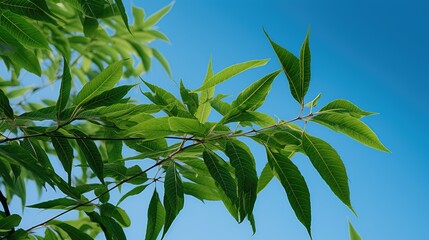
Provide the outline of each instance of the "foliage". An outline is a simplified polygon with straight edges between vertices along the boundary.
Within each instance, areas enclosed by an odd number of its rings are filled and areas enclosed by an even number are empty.
[[[190,91],[180,82],[180,99],[174,94],[143,80],[148,92],[142,92],[150,102],[138,103],[126,96],[136,85],[123,85],[124,79],[136,77],[149,70],[152,57],[156,58],[170,75],[169,65],[161,53],[148,45],[155,40],[168,41],[167,37],[153,27],[170,9],[171,4],[146,19],[143,9],[133,7],[134,24],[128,24],[128,18],[121,0],[98,0],[94,1],[74,0],[61,1],[27,0],[5,0],[0,2],[0,56],[10,75],[8,80],[0,79],[0,110],[1,118],[0,163],[1,202],[4,210],[0,212],[0,239],[91,239],[102,233],[106,239],[126,239],[123,228],[130,226],[131,221],[120,205],[126,198],[138,195],[150,185],[156,184],[148,209],[146,239],[157,239],[161,233],[163,238],[184,206],[185,194],[203,200],[222,201],[229,212],[240,223],[247,219],[255,232],[256,228],[253,212],[258,193],[275,177],[279,180],[298,219],[311,235],[311,215],[310,194],[304,177],[292,159],[297,152],[307,156],[322,178],[340,200],[353,211],[345,166],[335,149],[327,142],[306,132],[306,123],[314,122],[340,132],[372,148],[388,152],[373,131],[360,120],[372,114],[362,110],[347,100],[336,100],[314,112],[319,96],[306,104],[305,99],[311,76],[309,34],[304,39],[299,58],[267,37],[282,66],[281,70],[269,73],[246,88],[230,103],[222,100],[224,95],[215,92],[216,86],[243,72],[267,64],[267,59],[242,62],[214,73],[210,61],[206,76],[199,88]],[[277,121],[270,116],[257,110],[264,102],[275,79],[281,73],[287,76],[292,95],[302,109],[294,119]],[[21,215],[9,213],[8,202],[14,195],[20,198],[24,208],[59,209],[64,211],[28,229],[20,228]],[[32,180],[40,190],[56,189],[63,193],[64,197],[26,206],[26,194],[25,183]],[[28,97],[60,81],[57,98],[29,102]],[[246,137],[265,147],[267,156],[266,163],[255,161],[251,150],[245,142]],[[22,83],[22,71],[31,73],[48,82],[36,88]],[[115,204],[109,193],[125,184],[136,186]],[[79,211],[78,220],[61,221],[57,218],[72,211]],[[213,109],[222,116],[216,120],[210,115]],[[256,164],[266,165],[258,177]],[[163,197],[158,192],[158,185],[163,185]],[[139,164],[131,165],[128,160],[140,160]],[[150,167],[143,167],[148,160],[152,160]],[[53,164],[58,158],[60,165]],[[354,236],[359,237],[352,227]]]

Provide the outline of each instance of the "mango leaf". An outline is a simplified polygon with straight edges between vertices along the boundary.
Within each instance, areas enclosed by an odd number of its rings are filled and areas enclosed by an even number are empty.
[[[225,81],[234,76],[250,69],[266,65],[266,63],[270,60],[268,59],[264,59],[262,60],[254,60],[241,63],[233,65],[222,70],[203,83],[203,85],[195,91],[202,91],[210,88],[213,87],[218,84]]]
[[[99,74],[93,79],[89,82],[85,84],[81,90],[77,95],[75,100],[75,104],[78,105],[82,104],[86,102],[105,91],[112,89],[120,79],[122,75],[123,60],[110,65]]]
[[[78,137],[80,137],[80,139],[76,139],[76,141],[86,160],[89,166],[103,184],[104,184],[104,176],[103,171],[104,167],[103,166],[104,164],[100,153],[94,141],[88,139],[84,139],[87,137],[85,134],[78,130],[74,129],[75,130],[70,130],[71,133]]]
[[[13,215],[7,216],[4,218],[0,219],[0,229],[5,230],[7,230],[12,229],[20,224],[22,217],[16,214],[11,214]]]
[[[131,33],[131,31],[129,27],[128,20],[128,19],[125,8],[123,4],[122,0],[115,0],[116,4],[117,7],[120,13],[122,19],[128,31]]]
[[[59,95],[56,106],[58,113],[61,113],[65,108],[67,104],[70,95],[72,78],[71,77],[70,71],[67,60],[64,57],[63,62],[63,73],[62,78]]]
[[[240,124],[250,124],[254,123],[262,127],[266,127],[275,125],[277,121],[270,116],[266,114],[258,112],[241,112],[236,115],[230,116],[232,117],[228,117],[222,122],[225,123],[236,122],[240,122]]]
[[[321,139],[317,138],[306,133],[304,133],[303,136],[302,146],[305,153],[309,158],[315,168],[337,197],[347,206],[353,211],[353,209],[350,200],[350,195],[348,183],[348,179],[345,167],[340,157],[333,147],[326,142]]]
[[[173,5],[173,2],[171,3],[153,14],[147,18],[143,25],[145,29],[147,29],[151,27],[156,24],[159,20],[169,12]]]
[[[348,222],[349,228],[350,240],[362,240],[362,239],[358,233],[350,222],[350,221]]]
[[[168,121],[171,131],[184,133],[188,133],[193,134],[199,136],[203,136],[206,134],[206,130],[205,126],[195,119],[184,118],[176,117],[171,117],[167,119],[169,120]]]
[[[77,201],[73,199],[65,198],[59,198],[57,199],[51,200],[44,202],[39,203],[27,206],[28,207],[32,208],[47,209],[66,209],[67,207],[79,205],[80,203]]]
[[[269,183],[273,178],[274,176],[273,171],[272,171],[270,166],[269,163],[266,163],[260,175],[258,180],[257,193],[261,192]]]
[[[220,200],[220,198],[218,194],[215,189],[216,188],[211,188],[207,186],[199,184],[188,182],[183,182],[183,189],[185,194],[193,196],[198,199],[202,201],[206,200],[210,200],[215,201]]]
[[[210,174],[218,185],[221,191],[223,192],[233,205],[235,205],[237,201],[237,187],[235,181],[229,172],[227,163],[220,157],[217,154],[210,150],[204,150],[203,154],[203,158],[206,165],[210,173]]]
[[[180,94],[183,101],[186,105],[188,109],[189,112],[194,115],[198,108],[199,101],[198,98],[198,94],[194,93],[191,93],[184,85],[182,79],[180,82]]]
[[[149,185],[140,185],[142,186],[138,186],[134,188],[122,196],[116,205],[118,205],[127,198],[131,196],[137,195],[141,193],[141,192],[145,190],[145,188]]]
[[[168,117],[163,117],[159,118],[155,118],[145,121],[142,122],[134,126],[123,132],[123,134],[127,136],[144,137],[148,139],[151,139],[162,138],[169,135],[173,133],[173,131],[171,130],[169,122]]]
[[[131,221],[129,217],[126,212],[122,209],[109,203],[105,203],[100,206],[99,207],[101,216],[104,217],[106,216],[114,218],[115,220],[123,226],[125,227],[129,227],[131,223]]]
[[[203,123],[205,122],[210,114],[211,110],[211,106],[210,101],[214,94],[215,87],[212,87],[205,90],[201,91],[201,93],[197,110],[195,114],[195,115],[200,122]],[[205,78],[203,82],[207,82],[214,74],[213,73],[212,65],[212,61],[210,58],[210,60]]]
[[[92,221],[98,223],[103,231],[107,240],[126,239],[126,237],[122,227],[112,218],[108,216],[100,216],[97,212],[93,211],[91,212],[85,212],[85,214],[89,216],[91,220]]]
[[[300,65],[301,91],[302,97],[304,100],[304,97],[308,90],[310,84],[311,74],[311,56],[309,42],[309,38],[310,32],[308,31],[300,51],[300,60],[299,58]]]
[[[13,110],[10,105],[8,97],[7,97],[4,93],[0,88],[0,108],[9,119],[14,119],[14,115]]]
[[[225,152],[229,159],[232,166],[235,170],[235,176],[237,180],[238,192],[238,197],[240,216],[242,222],[246,216],[252,215],[253,210],[256,199],[258,183],[258,179],[256,170],[256,166],[254,158],[249,148],[242,142],[235,140],[230,139],[226,144]]]
[[[88,235],[82,231],[66,223],[55,220],[49,222],[49,225],[58,227],[67,233],[72,240],[92,240],[92,238]]]
[[[343,113],[351,115],[352,117],[359,118],[376,114],[377,113],[364,111],[349,101],[347,100],[342,99],[338,99],[331,102],[322,108],[319,112],[330,112]]]
[[[284,72],[288,80],[292,96],[296,99],[298,103],[303,104],[304,97],[306,90],[304,92],[304,83],[302,82],[300,70],[300,60],[294,55],[287,50],[276,43],[272,41],[268,34],[264,31],[283,68],[283,72]]]
[[[268,162],[275,175],[279,180],[286,192],[288,199],[295,214],[299,220],[306,228],[311,238],[311,215],[310,194],[306,183],[304,178],[298,169],[289,158],[279,153],[274,152],[267,147],[266,149],[267,153]]]
[[[45,0],[9,0],[5,0],[0,2],[0,9],[7,9],[15,13],[35,20],[39,20],[49,22],[55,24],[55,20],[51,16],[53,15],[48,8]]]
[[[143,9],[138,7],[132,6],[132,13],[134,20],[133,24],[135,28],[140,29],[142,29],[144,21],[145,13]]]
[[[51,140],[58,157],[65,171],[67,172],[68,176],[68,183],[70,186],[71,182],[71,174],[73,163],[74,156],[73,155],[73,149],[68,140],[68,139],[63,138],[59,137],[51,137]]]
[[[270,90],[273,81],[280,72],[279,70],[265,76],[259,80],[252,84],[244,90],[238,95],[237,99],[232,102],[232,108],[238,109],[242,111],[245,110],[253,111],[260,107],[264,102],[267,95]]]
[[[136,85],[123,85],[104,92],[92,98],[81,105],[82,110],[83,109],[91,109],[96,108],[102,106],[107,106],[115,104],[120,102],[121,99],[128,93],[130,89],[134,87]]]
[[[305,104],[306,107],[310,107],[311,109],[316,106],[321,97],[322,94],[320,92],[313,100]]]
[[[164,224],[165,220],[165,210],[159,198],[159,196],[156,190],[156,188],[149,203],[148,213],[147,216],[148,218],[146,232],[145,240],[156,240]]]
[[[3,27],[15,38],[23,45],[28,47],[39,48],[44,48],[48,49],[49,48],[48,44],[47,39],[38,29],[34,27],[34,25],[30,23],[22,17],[9,11],[2,11],[0,14],[0,25]]]
[[[176,170],[176,167],[173,165],[167,168],[165,177],[164,188],[164,196],[165,218],[165,224],[162,239],[164,237],[174,220],[183,207],[184,203],[184,195],[182,183],[180,176]]]
[[[330,128],[335,131],[343,133],[361,143],[368,146],[381,151],[390,152],[381,142],[376,135],[367,125],[357,118],[353,117],[348,114],[344,114],[332,112],[328,113],[322,113],[315,116],[310,119],[310,120]]]
[[[24,140],[20,142],[20,145],[32,155],[41,165],[46,167],[47,168],[53,169],[52,165],[46,152],[45,149],[42,148],[37,140],[24,139]]]
[[[157,49],[153,48],[152,47],[152,52],[154,57],[157,59],[169,76],[171,79],[172,73],[171,75],[171,70],[168,62],[162,54]]]

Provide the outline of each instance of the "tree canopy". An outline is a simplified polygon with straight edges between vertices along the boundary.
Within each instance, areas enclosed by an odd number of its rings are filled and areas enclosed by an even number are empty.
[[[319,95],[310,100],[306,96],[311,80],[310,32],[305,37],[298,57],[277,43],[265,32],[268,41],[278,59],[280,69],[267,74],[242,90],[231,102],[225,101],[225,94],[216,92],[216,86],[244,72],[267,64],[268,59],[249,60],[230,66],[214,73],[211,60],[208,65],[206,75],[197,89],[188,89],[181,80],[177,93],[171,93],[156,85],[142,79],[141,75],[150,70],[152,60],[157,59],[171,77],[170,65],[160,52],[151,46],[152,41],[169,41],[167,37],[153,26],[172,8],[171,4],[148,17],[141,8],[132,7],[133,24],[129,24],[129,17],[121,0],[66,0],[0,0],[0,57],[7,71],[0,76],[0,200],[3,208],[0,212],[0,239],[92,239],[101,234],[107,239],[126,239],[123,228],[130,226],[131,221],[121,204],[127,197],[137,197],[143,191],[154,191],[149,204],[145,239],[163,238],[184,206],[185,194],[204,201],[221,201],[234,219],[239,223],[248,220],[254,233],[257,225],[252,212],[258,195],[275,177],[279,181],[296,216],[311,236],[311,210],[310,195],[305,178],[293,161],[294,154],[300,153],[305,155],[335,195],[353,212],[346,169],[340,156],[328,142],[305,131],[307,124],[319,124],[346,135],[367,146],[382,151],[389,151],[362,119],[375,113],[362,110],[348,100],[338,99],[318,109]],[[270,92],[272,84],[279,74],[285,74],[290,88],[290,93],[301,109],[292,120],[277,119],[259,110]],[[9,210],[8,204],[13,197],[21,198],[22,208],[61,209],[60,213],[27,229],[20,227],[22,216]],[[26,204],[26,185],[30,181],[35,182],[38,191],[60,191],[63,197],[31,205]],[[250,139],[265,148],[267,158],[255,160],[246,139]],[[58,94],[37,100],[29,100],[32,95],[41,94],[52,85]],[[120,199],[110,198],[110,192],[120,190],[123,185],[132,185],[134,189],[123,194]],[[148,101],[143,103],[132,98],[129,91],[138,89]],[[24,79],[30,74],[39,81],[37,86],[27,85]],[[72,211],[78,212],[78,218],[70,220],[57,219]],[[350,224],[350,239],[361,238]],[[130,84],[132,78],[140,78],[140,84]],[[258,173],[256,166],[264,166],[262,171]]]

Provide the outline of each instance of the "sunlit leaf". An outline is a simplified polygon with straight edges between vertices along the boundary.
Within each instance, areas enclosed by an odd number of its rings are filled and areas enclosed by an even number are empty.
[[[320,112],[330,112],[345,113],[357,118],[361,118],[363,117],[372,115],[377,113],[364,111],[349,101],[347,100],[342,99],[338,99],[331,102],[325,106],[321,109],[320,108]]]
[[[165,210],[159,198],[159,196],[156,190],[156,188],[149,203],[148,213],[147,216],[148,218],[146,232],[145,240],[156,240],[164,224],[165,220]]]
[[[216,188],[210,188],[210,187],[199,184],[188,182],[183,182],[183,190],[185,194],[193,196],[198,199],[202,201],[207,200],[214,200],[212,201],[220,200],[220,198],[218,194],[215,189]]]
[[[299,61],[300,65],[300,71],[301,85],[300,90],[301,88],[301,95],[303,99],[308,90],[310,84],[311,74],[311,55],[310,51],[309,40],[310,32],[308,31],[300,51],[300,57]]]
[[[115,0],[117,8],[118,8],[122,19],[128,31],[131,33],[131,31],[129,27],[128,20],[128,19],[124,5],[122,1],[123,0]]]
[[[171,130],[175,132],[179,132],[186,133],[194,134],[198,136],[204,136],[206,132],[206,130],[205,126],[195,119],[183,118],[175,117],[171,117],[167,119]]]
[[[160,62],[164,69],[171,78],[171,70],[168,62],[163,55],[159,51],[154,48],[152,48],[152,51],[155,58]]]
[[[258,182],[257,193],[261,192],[269,183],[272,179],[273,179],[274,175],[268,162],[264,167],[259,177]]]
[[[102,106],[107,106],[115,104],[120,102],[121,99],[128,93],[130,89],[134,87],[134,85],[124,85],[106,91],[96,96],[85,102],[81,105],[81,108],[86,109],[90,109]]]
[[[143,25],[146,29],[151,27],[155,24],[164,16],[169,12],[173,5],[173,3],[171,3],[153,14],[147,18]]]
[[[215,87],[212,87],[205,90],[201,91],[201,93],[199,101],[198,108],[195,114],[195,115],[200,122],[203,123],[205,122],[210,114],[211,110],[211,106],[210,101],[214,94]],[[210,60],[207,71],[204,81],[204,83],[208,81],[213,75],[212,62],[211,58]]]
[[[183,101],[186,105],[188,109],[191,114],[195,114],[199,106],[198,107],[199,102],[198,98],[198,94],[190,92],[190,90],[186,89],[186,88],[183,83],[183,81],[180,81],[180,94]]]
[[[350,221],[348,222],[349,228],[350,240],[362,240],[362,239],[358,233],[350,222]]]

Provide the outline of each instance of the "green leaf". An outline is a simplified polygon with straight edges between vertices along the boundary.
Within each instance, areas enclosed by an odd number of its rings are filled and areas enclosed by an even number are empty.
[[[117,8],[118,8],[122,19],[128,31],[131,33],[131,31],[129,27],[128,20],[128,19],[124,5],[122,1],[123,0],[115,0]]]
[[[130,89],[134,87],[136,85],[123,85],[104,92],[92,98],[81,105],[82,110],[83,109],[91,109],[96,108],[102,106],[109,106],[120,102],[121,99],[128,93]]]
[[[190,90],[186,89],[186,88],[183,83],[183,81],[180,81],[180,94],[183,101],[187,106],[190,113],[194,115],[196,112],[198,108],[199,101],[198,98],[198,94],[194,93],[191,93]]]
[[[211,106],[210,101],[214,94],[215,88],[216,87],[212,87],[205,90],[201,91],[200,99],[199,100],[198,107],[196,112],[195,115],[200,122],[203,123],[206,121],[210,114],[211,110]],[[212,65],[212,61],[210,58],[210,60],[207,71],[204,81],[204,83],[208,81],[214,74],[213,73]]]
[[[44,202],[39,203],[27,206],[28,207],[32,208],[49,209],[66,209],[67,207],[79,205],[79,202],[75,200],[67,198],[60,198],[52,200],[51,200]]]
[[[298,169],[291,160],[287,157],[279,153],[274,152],[267,147],[266,149],[268,161],[275,175],[279,180],[286,192],[287,196],[292,208],[294,211],[296,216],[299,220],[306,228],[311,238],[311,213],[310,194],[306,183],[304,178]]]
[[[48,44],[47,39],[38,29],[34,27],[34,25],[30,23],[22,17],[9,11],[4,11],[0,13],[0,25],[5,28],[8,32],[22,44],[27,47],[40,48],[44,48],[48,49],[49,48]]]
[[[131,221],[129,217],[126,212],[122,209],[109,203],[104,203],[99,207],[100,209],[101,216],[104,217],[106,216],[114,218],[115,220],[123,226],[125,227],[129,227],[131,225]]]
[[[195,91],[202,91],[210,88],[215,86],[220,83],[225,81],[234,76],[250,69],[266,65],[266,63],[270,60],[268,59],[264,59],[262,60],[254,60],[241,63],[233,65],[222,70],[203,83],[203,85]]]
[[[80,230],[66,223],[55,220],[49,222],[49,225],[58,227],[65,231],[69,236],[72,240],[92,240],[92,238],[88,235]]]
[[[103,184],[104,184],[104,176],[103,171],[104,167],[103,166],[104,164],[100,153],[94,141],[87,139],[84,138],[88,137],[83,133],[80,131],[75,129],[70,131],[76,136],[81,138],[80,139],[76,139],[76,141],[84,156],[89,166]]]
[[[367,125],[357,118],[353,117],[348,114],[344,114],[332,112],[329,113],[325,113],[319,114],[311,118],[310,120],[330,128],[335,131],[343,133],[361,143],[368,146],[381,151],[390,152],[381,142],[376,135]]]
[[[240,122],[240,124],[250,124],[254,123],[262,127],[267,127],[272,126],[276,124],[276,120],[274,119],[270,116],[266,114],[258,112],[240,112],[240,113],[231,117],[229,117],[223,122],[225,123],[236,122]]]
[[[70,95],[72,78],[70,72],[70,71],[67,60],[64,57],[63,62],[63,73],[62,78],[59,95],[56,106],[57,110],[59,114],[64,110],[67,104]]]
[[[170,3],[170,4],[161,9],[153,14],[149,17],[148,17],[144,23],[144,28],[147,29],[151,27],[157,23],[161,18],[169,12],[173,5],[173,3]]]
[[[173,133],[173,131],[171,130],[168,117],[162,117],[160,118],[155,118],[145,121],[142,122],[134,126],[123,132],[123,134],[127,136],[144,137],[148,139],[151,139],[162,138],[169,135]]]
[[[120,79],[122,75],[122,69],[124,61],[118,61],[118,62],[111,64],[93,79],[91,81],[84,85],[80,92],[77,95],[75,101],[76,105],[82,104],[86,102],[105,91],[112,89]]]
[[[206,165],[211,175],[220,188],[230,200],[234,205],[237,201],[237,187],[235,181],[229,172],[227,163],[220,157],[215,153],[210,150],[204,150],[203,154],[203,158]]]
[[[145,188],[149,185],[140,185],[142,186],[138,186],[128,192],[122,196],[116,205],[118,205],[127,198],[131,196],[137,195],[141,193],[141,192],[145,190]]]
[[[152,52],[155,58],[160,62],[164,69],[170,77],[171,79],[172,73],[171,75],[171,70],[168,62],[162,54],[157,49],[153,48],[152,47]]]
[[[333,147],[326,142],[320,139],[305,133],[304,132],[302,146],[305,153],[309,158],[315,168],[337,197],[347,206],[352,210],[353,210],[350,200],[350,195],[348,183],[348,179],[345,167],[340,157]]]
[[[8,230],[13,228],[19,225],[21,221],[22,217],[16,214],[13,214],[4,218],[0,219],[0,229],[4,230]]]
[[[184,195],[182,183],[180,176],[176,170],[176,167],[173,165],[167,168],[165,177],[164,188],[164,196],[165,218],[165,224],[163,232],[163,239],[167,232],[176,217],[183,207],[184,203]]]
[[[321,97],[322,94],[320,92],[313,100],[305,104],[306,107],[310,107],[311,109],[316,106]]]
[[[143,28],[144,19],[145,15],[144,10],[141,8],[137,8],[139,7],[132,6],[132,14],[134,19],[134,23],[133,24],[136,28],[141,29]]]
[[[272,41],[268,34],[265,32],[266,35],[282,66],[284,72],[288,80],[292,96],[299,102],[297,103],[303,104],[304,96],[304,87],[303,89],[304,84],[302,81],[300,73],[300,60],[294,55],[287,50],[276,43]]]
[[[260,107],[264,102],[267,95],[270,90],[273,81],[280,72],[279,70],[265,76],[248,87],[238,95],[237,99],[232,102],[232,108],[238,109],[242,111],[245,110],[253,111]]]
[[[8,97],[4,94],[4,93],[0,88],[0,108],[9,119],[13,119],[15,118],[14,115],[13,110],[10,105]]]
[[[321,109],[320,108],[320,112],[330,112],[343,113],[351,115],[352,117],[359,118],[376,114],[376,113],[372,112],[368,112],[364,111],[349,101],[347,100],[342,99],[338,99],[331,102],[325,106]]]
[[[300,51],[300,57],[299,61],[300,65],[300,69],[301,87],[300,86],[301,91],[301,95],[303,99],[307,92],[310,84],[311,74],[311,56],[309,43],[309,39],[310,31],[308,31]]]
[[[220,198],[215,188],[211,188],[207,186],[199,184],[188,182],[183,182],[183,189],[185,194],[193,196],[198,199],[202,201],[206,200],[210,200],[215,201],[220,200]]]
[[[358,233],[350,222],[350,221],[348,222],[349,228],[350,240],[362,240],[362,239]]]
[[[53,15],[48,8],[45,0],[5,0],[0,2],[0,9],[7,9],[17,14],[36,20],[40,20],[53,23],[55,24],[55,20],[49,15]]]
[[[203,136],[206,134],[206,130],[205,126],[195,119],[184,118],[176,117],[171,117],[167,119],[171,130],[175,132],[193,134],[199,136]]]
[[[71,174],[73,163],[74,156],[73,155],[73,149],[68,140],[68,139],[63,138],[59,137],[51,137],[52,143],[59,159],[65,171],[67,172],[68,176],[68,183],[70,186],[71,182]]]
[[[252,215],[253,210],[256,199],[258,183],[258,179],[256,170],[256,166],[254,158],[250,150],[244,143],[237,140],[230,139],[226,144],[225,152],[229,159],[232,166],[235,170],[235,176],[237,180],[238,192],[238,196],[240,216],[242,222],[246,216]]]
[[[155,189],[149,204],[148,212],[147,216],[148,218],[146,232],[145,240],[156,240],[164,224],[166,215],[165,210],[159,198],[159,196],[156,190],[157,189]]]
[[[273,171],[272,171],[270,166],[267,162],[263,169],[259,177],[258,182],[257,193],[261,192],[269,183],[273,178],[274,176]]]

